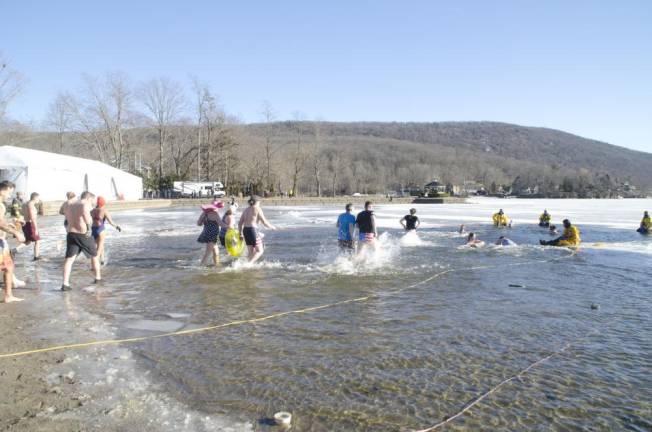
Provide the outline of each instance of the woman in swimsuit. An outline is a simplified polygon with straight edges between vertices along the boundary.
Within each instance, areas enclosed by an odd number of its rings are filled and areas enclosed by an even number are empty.
[[[224,228],[228,229],[228,225],[223,222],[217,210],[225,205],[220,201],[215,201],[211,204],[202,206],[202,213],[197,222],[197,226],[203,226],[202,232],[198,238],[197,241],[206,245],[205,251],[201,261],[200,265],[207,265],[208,258],[212,256],[214,265],[217,266],[219,259],[219,251],[217,246],[218,238],[220,234],[220,228]]]
[[[91,232],[92,236],[96,242],[98,255],[101,265],[104,265],[104,245],[106,233],[105,232],[105,224],[107,223],[114,227],[119,232],[121,232],[121,227],[116,225],[113,221],[109,212],[105,207],[106,201],[101,195],[97,199],[97,205],[91,212],[92,223]]]

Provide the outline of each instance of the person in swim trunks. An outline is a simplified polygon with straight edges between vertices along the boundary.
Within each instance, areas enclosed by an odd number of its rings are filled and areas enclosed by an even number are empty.
[[[345,206],[345,213],[340,214],[337,219],[336,226],[338,229],[338,245],[341,252],[352,252],[354,249],[354,232],[356,217],[352,214],[353,210],[353,204],[350,203]]]
[[[370,200],[365,203],[365,209],[356,216],[356,224],[359,230],[358,255],[361,255],[370,245],[375,251],[377,248],[377,244],[376,240],[378,236],[377,231],[375,217],[373,210],[373,204]]]
[[[90,213],[94,203],[95,197],[91,192],[85,191],[81,196],[79,200],[68,206],[65,210],[65,216],[68,223],[67,245],[63,269],[63,282],[61,288],[62,292],[71,290],[70,281],[70,276],[75,259],[80,253],[84,253],[90,259],[95,278],[95,283],[101,283],[101,268],[97,254],[97,246],[91,235],[91,226],[93,221]]]
[[[410,215],[405,215],[400,221],[401,224],[406,231],[416,231],[420,224],[420,222],[416,214],[416,209],[414,208],[409,209]]]
[[[248,258],[249,262],[254,263],[263,255],[264,247],[262,239],[258,231],[258,223],[262,224],[266,227],[272,230],[276,229],[265,217],[263,211],[260,206],[260,198],[256,196],[252,196],[248,199],[249,207],[243,211],[239,221],[238,227],[241,237],[243,237],[248,248],[249,253]]]
[[[97,196],[97,205],[91,212],[92,223],[91,234],[96,243],[97,251],[101,266],[104,265],[105,252],[104,247],[106,234],[105,229],[105,224],[107,223],[114,227],[120,233],[122,228],[114,223],[109,212],[105,207],[106,201],[102,196]]]
[[[66,201],[63,202],[59,210],[59,214],[65,216],[65,209],[75,201],[76,195],[74,192],[70,191],[66,193]],[[67,221],[64,216],[64,226],[67,230]]]
[[[14,277],[13,273],[14,265],[11,255],[9,245],[6,239],[7,234],[12,235],[17,241],[21,243],[25,241],[23,233],[17,229],[14,225],[5,219],[6,208],[4,204],[11,196],[15,188],[15,184],[9,181],[2,181],[0,184],[0,271],[3,275],[4,291],[4,303],[18,302],[24,299],[15,297],[12,292]]]
[[[38,209],[41,202],[38,193],[34,192],[30,195],[30,200],[23,205],[23,212],[25,220],[25,224],[22,227],[23,232],[26,240],[24,244],[28,245],[34,242],[34,261],[40,260],[40,236],[38,232],[38,226],[37,222],[38,214]]]

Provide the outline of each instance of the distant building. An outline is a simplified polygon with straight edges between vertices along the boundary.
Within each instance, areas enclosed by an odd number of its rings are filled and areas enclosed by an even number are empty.
[[[137,200],[142,198],[143,190],[142,178],[98,161],[12,146],[0,146],[0,180],[9,180],[15,183],[17,192],[22,192],[27,196],[33,192],[38,192],[43,201],[64,201],[66,192],[71,191],[79,194],[84,191],[90,191],[109,200]]]
[[[446,194],[446,185],[435,180],[424,186],[423,191],[425,196],[436,196],[440,194]]]

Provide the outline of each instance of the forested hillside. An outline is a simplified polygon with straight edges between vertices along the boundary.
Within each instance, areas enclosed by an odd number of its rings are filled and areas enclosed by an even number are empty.
[[[412,185],[421,185],[433,179],[457,185],[472,181],[484,184],[489,189],[508,188],[518,193],[529,188],[548,196],[614,196],[620,193],[621,183],[628,182],[648,192],[652,187],[652,154],[634,151],[555,130],[488,122],[400,123],[342,123],[302,121],[270,122],[245,125],[237,123],[218,113],[210,123],[206,121],[199,127],[188,122],[165,126],[163,143],[156,125],[125,128],[122,132],[119,150],[110,136],[84,131],[52,133],[33,132],[27,127],[7,128],[0,135],[0,144],[19,145],[95,158],[143,175],[151,188],[167,187],[173,179],[222,180],[232,192],[284,193],[295,191],[299,194],[383,193]]]

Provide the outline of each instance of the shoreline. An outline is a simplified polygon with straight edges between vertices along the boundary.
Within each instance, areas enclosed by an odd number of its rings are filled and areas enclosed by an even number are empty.
[[[402,197],[390,199],[383,196],[372,196],[350,197],[344,196],[342,197],[305,197],[291,198],[281,197],[263,198],[263,205],[272,207],[277,206],[296,206],[307,205],[326,206],[339,205],[343,206],[348,203],[352,203],[357,206],[362,206],[366,200],[370,200],[376,205],[399,204],[431,204],[435,205],[446,204],[462,204],[467,202],[466,198],[451,197],[426,199],[414,197]],[[109,201],[106,206],[108,210],[114,212],[118,211],[152,209],[196,206],[207,203],[211,198],[188,198],[184,199],[146,199],[135,201]],[[43,203],[43,212],[45,216],[57,215],[63,201]],[[235,198],[241,206],[245,203],[247,198]]]

